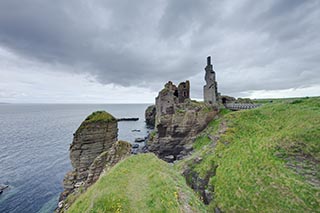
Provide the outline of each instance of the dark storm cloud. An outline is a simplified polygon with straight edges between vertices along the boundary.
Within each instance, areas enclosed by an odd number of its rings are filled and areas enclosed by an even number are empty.
[[[30,0],[26,2],[15,0],[0,1],[0,45],[28,58],[49,63],[61,63],[74,68],[69,72],[86,72],[95,76],[99,82],[150,87],[155,84],[159,85],[168,80],[184,80],[203,72],[206,56],[212,53],[221,92],[235,94],[251,90],[285,89],[309,86],[320,82],[319,62],[320,50],[319,28],[320,24],[320,2],[315,0],[303,1],[298,0],[248,1],[174,0],[176,1],[163,0],[151,1],[147,0],[135,1],[103,1],[65,0],[48,1]],[[194,82],[199,88],[195,90],[195,96],[200,96],[203,77]]]

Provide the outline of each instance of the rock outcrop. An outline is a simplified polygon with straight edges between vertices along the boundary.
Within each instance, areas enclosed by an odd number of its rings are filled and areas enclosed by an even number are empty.
[[[155,124],[156,109],[155,105],[152,105],[148,107],[145,112],[145,117],[146,125],[149,127],[154,128]]]
[[[208,124],[218,113],[218,108],[211,104],[200,103],[195,101],[191,101],[188,97],[182,100],[177,92],[179,87],[176,87],[172,82],[168,82],[163,90],[161,91],[156,99],[156,106],[155,133],[151,134],[148,143],[148,150],[155,153],[161,158],[169,162],[180,159],[192,150],[192,144],[195,136],[205,128]],[[188,89],[189,87],[189,82],[187,81]]]
[[[93,113],[85,119],[75,133],[73,141],[70,147],[70,155],[71,163],[73,167],[73,171],[66,173],[63,183],[65,192],[61,193],[59,205],[57,212],[63,212],[71,203],[65,203],[66,198],[71,194],[77,195],[94,183],[99,177],[101,173],[111,167],[131,153],[131,144],[123,141],[117,141],[118,130],[117,121],[112,115],[104,111],[99,111]]]
[[[70,147],[70,155],[71,163],[74,169],[77,173],[77,178],[78,182],[86,179],[88,175],[88,169],[95,159],[97,157],[103,152],[108,150],[117,140],[118,129],[117,124],[117,120],[113,116],[106,112],[95,112],[86,118],[86,119],[80,126],[74,135],[73,141]]]
[[[86,186],[92,185],[93,183],[97,181],[103,171],[106,171],[112,167],[117,163],[123,159],[131,154],[131,144],[127,142],[123,141],[117,141],[109,150],[101,153],[93,162],[90,166],[88,170],[88,176],[85,183]]]

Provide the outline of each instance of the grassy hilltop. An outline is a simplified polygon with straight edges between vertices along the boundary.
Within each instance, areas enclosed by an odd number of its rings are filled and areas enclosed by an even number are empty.
[[[172,166],[158,159],[152,154],[144,154],[130,157],[116,165],[76,200],[68,212],[213,212],[216,207],[220,208],[223,212],[320,212],[320,102],[320,98],[303,98],[299,99],[278,100],[273,103],[267,103],[258,109],[234,112],[222,110],[219,119],[212,121],[209,125],[198,137],[194,143],[194,151],[192,155]],[[185,184],[193,180],[186,179],[181,175],[187,168],[199,177],[207,181],[206,189],[213,194],[213,200],[206,207],[201,201],[200,197]]]
[[[189,168],[203,178],[209,179],[208,189],[214,191],[214,201],[209,204],[209,211],[213,211],[214,207],[218,206],[221,210],[228,212],[307,212],[320,212],[320,102],[320,98],[279,100],[275,103],[263,105],[265,106],[252,110],[233,112],[224,111],[224,116],[218,120],[213,121],[203,133],[199,136],[194,145],[197,151],[189,158],[178,163],[177,169]],[[228,126],[221,136],[217,143],[213,144],[210,138],[215,137],[224,126]]]

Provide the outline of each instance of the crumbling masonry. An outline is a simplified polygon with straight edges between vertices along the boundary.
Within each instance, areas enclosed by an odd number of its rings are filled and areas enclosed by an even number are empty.
[[[178,85],[178,87],[175,85],[170,81],[169,82],[165,84],[165,88],[161,91],[156,99],[156,110],[157,110],[156,114],[159,115],[169,114],[173,114],[175,113],[175,109],[179,103],[184,103],[185,100],[190,98],[190,85],[189,81],[183,82]]]
[[[205,78],[206,84],[204,87],[204,93],[203,91],[204,97],[204,102],[207,103],[211,104],[215,104],[218,102],[219,98],[219,96],[217,88],[217,83],[215,77],[215,73],[213,69],[213,67],[211,63],[211,58],[209,55],[207,58],[207,65],[205,68],[205,73],[206,71]]]

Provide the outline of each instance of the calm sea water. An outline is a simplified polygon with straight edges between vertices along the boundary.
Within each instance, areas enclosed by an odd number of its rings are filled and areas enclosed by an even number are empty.
[[[133,142],[135,138],[146,136],[147,132],[144,121],[144,111],[148,105],[144,104],[117,104],[101,105],[69,104],[0,104],[0,184],[5,184],[10,186],[0,196],[0,213],[13,212],[21,213],[26,212],[30,213],[35,212],[53,212],[57,204],[59,194],[63,190],[62,185],[62,181],[64,176],[67,171],[71,170],[71,166],[69,156],[69,144],[72,142],[73,134],[83,120],[92,112],[98,110],[106,110],[118,118],[123,117],[140,117],[139,121],[133,122],[119,122],[118,126],[119,130],[119,134],[118,139]],[[132,132],[133,129],[140,129],[142,132]]]

